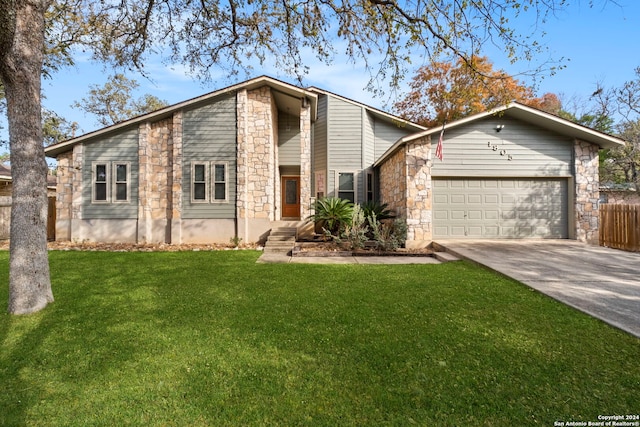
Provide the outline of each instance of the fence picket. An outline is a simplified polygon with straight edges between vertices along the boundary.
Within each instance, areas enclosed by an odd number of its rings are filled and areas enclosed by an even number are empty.
[[[600,241],[600,245],[613,248],[636,252],[640,251],[640,205],[608,204],[602,204],[600,207],[600,226],[599,231]]]

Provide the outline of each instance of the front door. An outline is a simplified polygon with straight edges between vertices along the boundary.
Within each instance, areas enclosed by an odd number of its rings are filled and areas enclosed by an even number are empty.
[[[300,176],[286,176],[281,179],[282,218],[300,218]]]

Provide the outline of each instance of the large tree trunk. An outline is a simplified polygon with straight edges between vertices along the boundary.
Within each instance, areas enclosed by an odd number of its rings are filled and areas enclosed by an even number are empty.
[[[11,314],[25,314],[40,310],[53,300],[49,272],[47,245],[47,194],[46,181],[47,169],[42,140],[41,109],[41,73],[43,61],[45,0],[0,0],[0,75],[5,88],[9,129],[11,162],[13,183],[10,240],[10,288],[8,309]]]

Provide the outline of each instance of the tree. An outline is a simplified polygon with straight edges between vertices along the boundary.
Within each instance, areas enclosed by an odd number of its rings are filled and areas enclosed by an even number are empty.
[[[410,83],[410,92],[394,106],[399,115],[428,127],[435,126],[507,104],[512,101],[517,101],[548,109],[555,108],[552,94],[547,94],[545,98],[535,98],[533,90],[502,71],[495,71],[492,64],[488,58],[474,56],[469,59],[460,58],[455,62],[433,62],[427,66],[421,67]]]
[[[127,78],[125,75],[118,73],[110,77],[103,87],[95,85],[90,86],[89,96],[83,99],[79,102],[74,102],[73,107],[83,110],[87,113],[96,115],[98,123],[103,126],[108,126],[141,114],[157,110],[168,105],[166,101],[160,99],[150,94],[146,94],[135,101],[132,97],[132,93],[139,85],[135,80]]]
[[[599,83],[596,90],[592,96],[596,101],[595,116],[606,115],[605,119],[600,118],[597,122],[604,123],[604,132],[615,132],[625,141],[625,145],[619,148],[602,151],[600,167],[601,181],[622,184],[632,184],[640,189],[640,67],[636,67],[635,72],[636,78],[627,82],[618,88],[606,89]],[[611,117],[615,111],[621,120],[614,125]]]
[[[509,25],[521,14],[534,14],[534,19],[541,23],[563,0],[536,1],[488,0],[482,2],[398,0],[284,0],[278,3],[267,0],[230,0],[226,2],[175,0],[157,1],[131,0],[0,0],[0,78],[6,92],[11,156],[14,170],[9,292],[9,313],[29,313],[40,309],[53,300],[50,284],[46,243],[46,165],[42,143],[40,83],[45,51],[53,47],[67,53],[75,46],[92,53],[95,59],[116,67],[130,67],[145,72],[144,63],[149,54],[166,52],[167,62],[187,64],[195,74],[207,79],[211,67],[226,64],[232,73],[241,68],[246,58],[278,58],[277,65],[300,77],[305,73],[301,53],[311,49],[320,60],[329,61],[335,52],[334,43],[344,39],[347,53],[351,58],[379,64],[377,75],[388,75],[396,84],[403,75],[408,59],[415,54],[431,57],[446,52],[469,61],[487,42],[499,45],[511,60],[530,59],[541,49],[532,34],[518,34]]]
[[[52,111],[43,108],[42,114],[43,118],[43,143],[45,147],[74,137],[79,125],[75,122],[70,123],[69,121]]]

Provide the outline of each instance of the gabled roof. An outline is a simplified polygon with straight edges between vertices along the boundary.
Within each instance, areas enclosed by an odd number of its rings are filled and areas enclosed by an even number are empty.
[[[317,113],[317,95],[310,91],[275,79],[267,76],[261,76],[218,90],[148,113],[118,123],[80,136],[75,138],[52,145],[45,148],[45,154],[51,157],[55,157],[60,154],[71,149],[76,144],[149,120],[159,120],[171,116],[175,111],[200,103],[204,102],[221,95],[234,92],[242,89],[251,90],[264,86],[268,86],[274,90],[276,98],[286,104],[290,98],[306,99],[310,102],[312,122],[315,118]]]
[[[427,127],[418,124],[370,106],[343,96],[334,93],[326,90],[315,87],[309,87],[308,90],[315,93],[331,96],[346,102],[368,110],[376,117],[384,121],[398,125],[409,126],[418,131],[423,130],[427,130]]]
[[[504,116],[514,118],[569,137],[597,145],[601,148],[614,148],[625,144],[624,140],[562,118],[553,114],[516,102],[512,102],[504,106],[470,116],[444,125],[445,131],[492,116]],[[440,133],[443,127],[439,126],[401,138],[391,147],[375,162],[374,166],[378,166],[402,146],[407,143],[426,136]]]

